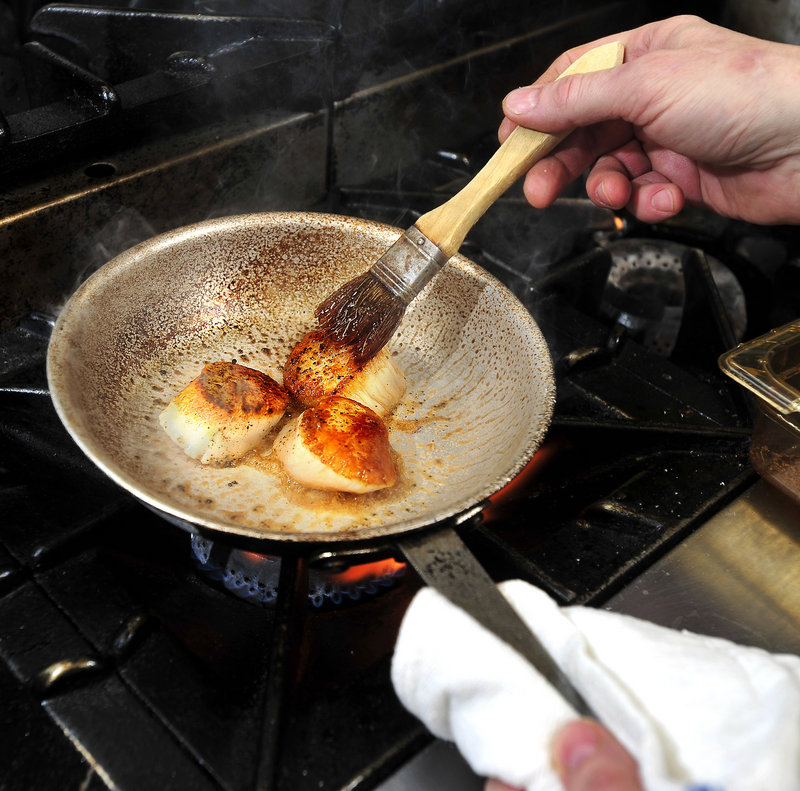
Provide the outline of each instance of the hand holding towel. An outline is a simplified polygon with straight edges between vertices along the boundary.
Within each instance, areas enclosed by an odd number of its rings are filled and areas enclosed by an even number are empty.
[[[800,791],[800,659],[705,636],[663,628],[632,617],[586,607],[558,607],[543,591],[516,579],[500,585],[501,590],[602,721],[635,756],[647,791],[685,791],[698,788],[726,791]],[[401,625],[391,675],[400,700],[438,737],[455,743],[476,773],[533,791],[560,791],[562,787],[550,764],[549,745],[557,729],[578,715],[525,659],[434,590],[426,587],[416,595]]]

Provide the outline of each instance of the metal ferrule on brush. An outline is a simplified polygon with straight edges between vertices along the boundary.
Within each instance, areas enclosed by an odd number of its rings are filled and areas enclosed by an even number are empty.
[[[394,295],[408,305],[448,260],[448,256],[426,236],[413,225],[397,240],[371,268],[371,275],[377,279]]]

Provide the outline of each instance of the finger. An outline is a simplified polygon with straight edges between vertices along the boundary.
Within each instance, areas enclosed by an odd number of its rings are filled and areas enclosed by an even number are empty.
[[[652,165],[652,170],[659,174],[663,174],[668,180],[680,186],[686,200],[703,203],[705,198],[702,188],[699,168],[697,162],[686,156],[662,147],[655,147],[644,143],[644,149]]]
[[[616,118],[632,121],[634,113],[646,111],[637,105],[637,98],[642,92],[642,83],[647,84],[647,73],[650,69],[641,70],[636,63],[639,59],[656,52],[687,44],[699,27],[707,36],[708,23],[696,17],[677,16],[668,20],[664,20],[603,37],[571,49],[560,55],[532,85],[511,91],[503,102],[504,111],[512,122],[544,131],[553,132]],[[624,63],[618,67],[585,74],[572,75],[556,81],[566,68],[589,50],[612,41],[622,43],[625,48]]]
[[[533,86],[544,84],[552,82],[576,60],[586,52],[603,44],[614,42],[624,42],[638,31],[633,30],[611,35],[583,44],[564,52],[530,85],[516,89],[510,93],[525,91]],[[501,123],[497,133],[501,144],[518,124],[506,117]],[[503,104],[505,108],[505,99]]]
[[[595,165],[595,168],[605,169],[605,168],[618,170],[633,179],[637,178],[653,170],[650,158],[637,139],[631,139],[616,149],[600,157]]]
[[[643,791],[636,762],[611,733],[598,723],[588,720],[580,720],[569,723],[556,734],[553,745],[553,756],[555,768],[561,779],[566,791]]]
[[[632,140],[620,148],[598,159],[587,178],[586,189],[588,197],[599,206],[615,209],[621,209],[627,205],[632,195],[632,180],[652,170],[649,158],[643,151],[638,141]]]
[[[558,153],[535,164],[527,173],[523,185],[523,192],[528,202],[537,209],[543,209],[551,205],[559,195],[575,178]]]
[[[610,167],[601,171],[593,170],[587,180],[586,189],[588,197],[598,206],[615,210],[620,210],[627,206],[631,199],[633,189],[630,177],[623,168]]]
[[[501,124],[497,133],[501,144],[513,130],[519,124],[526,125],[524,118],[526,111],[535,106],[538,100],[538,86],[554,82],[571,64],[589,50],[606,43],[619,42],[623,43],[638,31],[627,31],[622,33],[605,37],[579,46],[562,53],[531,85],[518,88],[510,92],[503,101],[503,107],[506,117]],[[537,126],[528,126],[546,131],[560,131],[563,129],[549,129]]]
[[[532,166],[525,179],[524,192],[528,201],[536,208],[546,208],[573,181],[582,175],[598,158],[607,152],[619,149],[629,141],[632,131],[626,124],[610,123],[591,128],[576,130],[570,135],[549,155]]]
[[[656,223],[672,217],[681,211],[685,203],[685,197],[683,191],[678,185],[656,172],[649,172],[632,181],[631,197],[627,205],[628,210],[643,222]]]
[[[498,132],[498,138],[500,143],[502,144],[516,127],[518,125],[511,121],[507,118],[504,118],[499,127]]]
[[[513,90],[503,99],[503,111],[506,117],[515,124],[546,132],[553,133],[614,119],[633,120],[633,112],[628,105],[632,92],[628,89],[630,64],[623,64],[612,69],[589,73],[572,75],[548,84],[537,83],[531,86]]]

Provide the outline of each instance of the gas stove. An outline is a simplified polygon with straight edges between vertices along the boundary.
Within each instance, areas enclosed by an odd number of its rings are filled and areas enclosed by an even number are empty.
[[[520,13],[516,3],[411,3],[309,2],[259,4],[258,16],[244,3],[173,4],[157,12],[124,5],[4,8],[13,18],[0,44],[8,78],[0,86],[4,192],[0,197],[0,242],[6,286],[0,299],[0,671],[5,788],[384,789],[442,787],[441,764],[464,787],[480,784],[398,704],[388,677],[398,623],[421,581],[398,557],[379,566],[353,555],[265,557],[251,548],[205,541],[166,523],[94,469],[63,430],[49,399],[43,364],[54,317],[77,285],[115,254],[159,232],[216,215],[299,208],[368,218],[404,228],[462,186],[493,152],[502,94],[536,75],[565,47],[660,14],[637,3],[572,3]],[[665,226],[651,227],[591,205],[578,185],[548,210],[536,212],[512,189],[476,226],[461,251],[503,281],[535,317],[547,340],[556,369],[557,403],[548,437],[528,467],[461,531],[463,539],[496,581],[519,576],[543,588],[558,601],[640,611],[647,574],[659,577],[746,496],[757,478],[747,459],[751,422],[748,402],[715,363],[720,352],[796,316],[800,246],[792,229],[762,229],[689,212]]]

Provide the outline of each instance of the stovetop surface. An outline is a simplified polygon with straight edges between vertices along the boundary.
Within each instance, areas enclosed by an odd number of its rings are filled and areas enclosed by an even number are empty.
[[[49,175],[47,166],[20,170],[36,136],[18,132],[42,113],[28,102],[5,109],[9,130],[23,140],[4,164],[22,186],[4,195],[0,246],[9,287],[0,304],[0,687],[4,703],[0,757],[6,789],[242,788],[371,790],[430,742],[430,735],[398,704],[388,677],[398,622],[420,582],[411,570],[373,595],[315,608],[304,595],[285,595],[273,606],[258,605],[232,594],[198,568],[188,533],[163,520],[111,483],[84,457],[64,431],[47,395],[45,357],[53,316],[78,281],[116,252],[162,230],[219,213],[292,208],[340,212],[404,227],[462,185],[496,146],[493,118],[498,98],[534,61],[543,65],[570,42],[613,27],[629,4],[568,3],[559,15],[534,16],[529,35],[508,21],[482,33],[485,16],[519,4],[501,2],[462,17],[455,0],[436,12],[466,21],[430,51],[420,37],[410,56],[381,64],[379,48],[369,50],[370,69],[353,73],[351,60],[322,96],[291,95],[279,70],[269,77],[281,101],[231,122],[205,117],[200,131],[161,139],[150,126],[146,145],[105,158],[70,152],[80,162]],[[542,587],[561,603],[605,604],[687,541],[755,479],[747,458],[750,416],[746,402],[716,366],[716,356],[736,340],[711,278],[708,257],[722,261],[746,294],[748,337],[797,315],[797,247],[783,229],[732,228],[691,214],[667,228],[641,226],[589,205],[578,187],[546,212],[533,212],[516,190],[491,209],[470,236],[462,252],[502,280],[534,315],[548,342],[557,375],[557,404],[544,447],[518,480],[462,531],[462,537],[496,581],[518,576]],[[683,315],[666,356],[641,334],[658,324],[632,314],[625,293],[609,309],[607,281],[619,265],[617,242],[654,239],[682,244]],[[240,50],[221,51],[216,64],[189,55],[171,60],[167,78],[180,86],[181,99],[169,111],[178,114],[221,75],[243,89],[250,79],[230,56]],[[344,42],[364,41],[366,29],[357,25],[331,41],[326,8],[311,0],[302,6],[322,25],[288,36],[294,43],[258,64],[260,77],[282,59],[294,70],[308,44],[329,54]],[[141,98],[146,127],[165,105],[164,93],[148,105],[142,73],[124,72],[123,63],[106,65],[122,80],[126,102]],[[77,89],[95,128],[113,128],[84,73],[67,70],[57,85]],[[393,41],[392,16],[372,18],[396,57],[418,14]],[[77,12],[54,9],[39,16],[68,31]],[[18,38],[5,33],[0,59],[18,56]],[[454,127],[452,102],[466,90],[470,92]],[[58,61],[36,48],[26,56],[52,65]],[[357,22],[362,5],[337,4]],[[46,90],[31,103],[49,107],[53,96]],[[67,148],[78,139],[72,131],[59,139]],[[379,154],[387,150],[398,158],[386,166]],[[237,19],[234,30],[261,23]],[[63,120],[52,107],[47,123]]]
[[[388,677],[393,642],[403,611],[420,584],[411,571],[373,598],[317,609],[304,602],[290,604],[289,637],[275,632],[285,626],[272,609],[253,605],[220,589],[198,572],[189,548],[191,537],[129,498],[87,462],[63,430],[46,394],[41,356],[4,382],[2,472],[0,642],[11,738],[5,744],[21,786],[54,787],[61,776],[25,758],[28,737],[12,723],[26,721],[52,762],[98,782],[110,780],[120,787],[250,788],[264,760],[261,730],[268,717],[278,717],[282,736],[277,788],[370,788],[384,779],[429,741],[428,736],[397,702]],[[519,576],[545,588],[559,601],[601,603],[720,508],[750,481],[746,419],[718,372],[660,357],[629,338],[609,349],[610,328],[579,306],[574,274],[608,266],[607,253],[593,248],[562,263],[574,275],[563,282],[550,271],[520,272],[474,243],[474,258],[508,280],[539,321],[554,356],[559,394],[552,427],[536,462],[462,537],[496,580]],[[288,639],[290,650],[277,666],[270,656],[277,639]],[[46,349],[44,331],[37,346]]]

